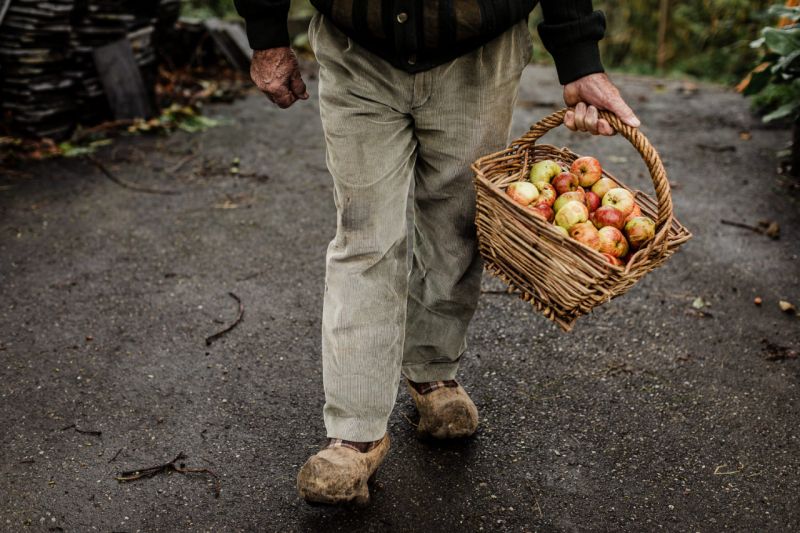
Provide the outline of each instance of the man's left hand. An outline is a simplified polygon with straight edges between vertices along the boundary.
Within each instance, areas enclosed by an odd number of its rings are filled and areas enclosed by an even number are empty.
[[[568,111],[564,118],[564,125],[571,130],[588,132],[595,135],[613,136],[616,132],[607,121],[599,117],[599,110],[607,110],[618,116],[622,122],[633,127],[640,127],[640,122],[632,110],[623,100],[617,87],[613,84],[605,73],[598,73],[588,75],[564,86],[564,101],[569,107],[574,107],[574,111]]]

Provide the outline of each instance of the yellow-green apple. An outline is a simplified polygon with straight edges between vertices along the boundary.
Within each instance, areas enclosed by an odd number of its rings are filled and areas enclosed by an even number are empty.
[[[556,224],[567,230],[569,230],[573,225],[588,221],[588,210],[583,203],[574,200],[569,202],[568,202],[559,209],[556,214],[555,219]]]
[[[633,194],[627,190],[622,188],[613,188],[604,195],[602,199],[602,205],[608,205],[620,210],[625,218],[633,211],[635,203]]]
[[[591,191],[585,192],[585,203],[590,213],[591,213],[597,210],[601,203],[601,198],[595,193]]]
[[[532,183],[524,181],[511,183],[507,188],[506,193],[511,199],[522,206],[527,206],[534,202],[538,198],[539,194],[538,189]]]
[[[598,195],[602,199],[607,192],[612,189],[618,187],[617,183],[610,178],[604,177],[599,180],[591,187],[591,191]]]
[[[624,226],[625,222],[625,216],[617,209],[609,205],[605,205],[600,207],[590,214],[590,219],[595,226],[599,229],[603,227],[610,226],[621,230]]]
[[[637,205],[639,204],[634,204],[634,207],[630,214],[624,219],[626,223],[632,219],[638,217],[642,216],[641,208]]]
[[[623,266],[623,262],[624,261],[619,258],[606,253],[603,253],[604,258],[611,264],[617,266]]]
[[[593,157],[586,156],[576,159],[571,165],[570,170],[572,173],[578,176],[580,185],[583,187],[590,187],[596,183],[602,176],[602,168],[600,162]]]
[[[578,177],[569,172],[562,172],[553,179],[552,183],[558,194],[563,194],[577,189],[579,185]]]
[[[537,203],[536,205],[530,204],[527,208],[535,214],[541,217],[550,222],[554,219],[554,212],[552,207],[546,203]]]
[[[564,228],[555,224],[551,226],[556,230],[557,234],[558,233],[565,238],[569,238],[569,235],[568,231]]]
[[[541,182],[550,183],[553,177],[561,173],[561,168],[559,164],[552,160],[544,160],[536,163],[531,167],[530,174],[530,182],[534,184]]]
[[[618,258],[626,255],[629,248],[628,242],[622,232],[617,228],[610,226],[606,226],[599,229],[600,246],[598,250],[602,253],[606,253]]]
[[[554,187],[549,183],[540,181],[540,182],[535,183],[535,185],[539,191],[539,196],[536,203],[546,203],[551,206],[553,205],[558,195]]]
[[[635,217],[626,223],[624,230],[631,247],[637,249],[641,247],[655,237],[655,222],[651,219],[647,217]]]
[[[599,250],[601,242],[599,232],[591,222],[587,221],[573,225],[569,230],[570,237],[596,250]]]
[[[554,209],[557,213],[568,201],[577,201],[585,204],[585,194],[582,188],[579,187],[576,191],[569,191],[564,193],[557,197],[554,204]]]

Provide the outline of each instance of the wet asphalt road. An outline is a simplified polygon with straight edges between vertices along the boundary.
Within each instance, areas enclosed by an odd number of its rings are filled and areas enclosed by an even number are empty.
[[[696,236],[672,260],[625,295],[582,319],[573,333],[564,334],[516,298],[498,293],[499,283],[488,278],[459,378],[478,404],[483,423],[474,440],[441,446],[416,440],[413,428],[414,410],[403,389],[389,427],[394,447],[380,471],[370,507],[356,510],[309,507],[297,498],[294,485],[297,469],[324,441],[319,337],[325,248],[334,231],[334,209],[316,100],[285,111],[270,108],[259,95],[209,111],[229,123],[201,134],[126,138],[96,155],[121,178],[150,187],[180,190],[178,196],[134,192],[109,181],[83,158],[29,164],[0,182],[0,417],[0,530],[9,531],[743,531],[800,530],[800,444],[798,440],[800,359],[770,360],[800,346],[800,319],[780,312],[778,300],[800,303],[798,190],[775,172],[775,153],[789,141],[787,130],[763,127],[738,95],[718,87],[620,76],[625,94],[642,117],[645,132],[662,153],[673,184],[676,215]],[[627,184],[649,191],[645,167],[625,141],[573,136],[562,129],[547,136],[549,142],[597,156]],[[515,134],[558,106],[559,91],[550,69],[528,68],[515,118]],[[113,479],[117,472],[169,461],[181,451],[188,467],[207,468],[219,475],[219,499],[207,475],[163,475],[123,485]],[[719,223],[721,217],[749,223],[768,218],[782,225],[779,241]],[[235,319],[237,307],[229,292],[241,297],[246,313],[239,327],[207,347],[203,340]],[[228,173],[232,158],[241,157],[241,176]],[[710,305],[700,312],[691,305],[698,296]]]

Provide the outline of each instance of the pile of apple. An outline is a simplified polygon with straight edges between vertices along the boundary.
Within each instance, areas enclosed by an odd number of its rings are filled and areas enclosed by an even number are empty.
[[[643,215],[631,192],[619,186],[614,180],[603,176],[600,162],[592,157],[581,157],[573,162],[568,171],[555,161],[546,160],[535,163],[531,168],[529,181],[518,181],[508,185],[506,192],[511,199],[554,225],[557,230],[601,253],[609,263],[620,266],[626,263],[632,253],[654,238],[656,225],[653,220]]]

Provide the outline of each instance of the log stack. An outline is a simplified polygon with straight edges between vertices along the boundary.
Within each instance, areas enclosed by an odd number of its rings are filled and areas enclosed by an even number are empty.
[[[159,33],[173,27],[180,10],[180,0],[48,0],[44,2],[32,0],[0,0],[0,7],[8,7],[0,23],[0,92],[3,113],[10,122],[12,131],[21,135],[59,139],[69,136],[78,123],[90,125],[112,118],[112,111],[109,107],[94,61],[93,51],[99,47],[123,39],[129,40],[145,85],[150,91],[155,83],[157,63],[156,44]]]

